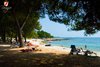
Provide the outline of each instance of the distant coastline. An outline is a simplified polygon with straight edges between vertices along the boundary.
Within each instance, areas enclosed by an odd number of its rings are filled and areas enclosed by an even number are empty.
[[[50,41],[59,41],[66,40],[70,40],[66,38],[46,38],[43,40]]]

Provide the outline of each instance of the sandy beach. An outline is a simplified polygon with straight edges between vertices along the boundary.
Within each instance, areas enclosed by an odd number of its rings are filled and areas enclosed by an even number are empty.
[[[36,53],[50,53],[59,54],[57,55],[62,54],[69,54],[70,50],[70,48],[61,47],[57,46],[41,46],[36,49],[38,49],[42,50]]]
[[[37,50],[35,51],[31,51],[34,53],[52,53],[58,55],[63,54],[68,55],[69,54],[71,49],[66,47],[56,46],[49,46],[41,45],[35,49]],[[22,52],[20,50],[24,49],[28,49],[28,47],[18,48],[10,48],[10,45],[8,44],[9,45],[5,44],[7,45],[2,44],[1,46],[0,44],[0,49],[1,47],[0,52],[2,50],[9,51],[13,51]],[[96,55],[100,57],[100,52],[94,52],[98,54]],[[96,56],[93,54],[91,54],[91,56]],[[32,48],[31,46],[30,48]]]
[[[29,47],[17,48],[11,48],[9,44],[2,44],[4,45],[0,45],[0,66],[3,67],[100,67],[100,59],[99,61],[100,57],[100,53],[97,54],[99,57],[93,56],[91,56],[87,57],[89,56],[79,55],[69,55],[70,49],[70,48],[63,47],[59,46],[46,46],[42,45],[36,48],[36,50],[33,50],[28,52],[24,52],[20,51],[23,49],[27,49]]]
[[[64,54],[69,54],[70,50],[70,48],[68,48],[57,46],[46,46],[42,45],[36,48],[36,51],[32,51],[35,53],[52,53],[57,55]],[[21,48],[11,48],[8,50],[12,51],[16,51],[20,52],[20,50],[25,49],[29,48],[28,47],[25,47]],[[31,46],[30,48],[32,48]]]

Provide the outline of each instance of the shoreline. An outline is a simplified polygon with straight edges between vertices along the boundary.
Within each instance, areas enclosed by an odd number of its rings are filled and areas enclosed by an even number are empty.
[[[65,38],[46,38],[42,40],[51,41],[58,41],[65,40]],[[66,40],[67,40],[67,39],[66,38]]]
[[[36,48],[42,51],[37,51],[34,53],[53,53],[57,55],[61,54],[65,54],[68,55],[69,54],[71,49],[67,47],[59,46],[49,46],[41,45],[38,47]],[[0,48],[2,48],[6,47],[7,48],[8,46],[9,49],[7,50],[14,51],[20,51],[22,49],[26,49],[28,47],[20,48],[10,48],[10,45],[9,47],[10,43],[9,45],[3,45],[5,44],[1,45],[0,43]],[[92,51],[96,53],[99,58],[100,56],[100,52],[98,51]],[[90,56],[94,56],[96,55],[92,55]]]

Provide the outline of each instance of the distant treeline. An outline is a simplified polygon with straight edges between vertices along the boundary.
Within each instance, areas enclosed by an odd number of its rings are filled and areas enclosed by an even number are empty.
[[[53,36],[49,33],[42,30],[43,31],[38,31],[37,33],[39,38],[53,38]]]

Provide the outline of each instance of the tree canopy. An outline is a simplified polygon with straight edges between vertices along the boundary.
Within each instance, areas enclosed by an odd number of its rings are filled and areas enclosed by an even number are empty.
[[[11,6],[11,10],[7,11],[6,11],[2,9],[3,3],[5,1],[1,0],[0,3],[0,26],[2,30],[0,30],[0,32],[3,32],[0,35],[5,36],[4,34],[5,32],[8,33],[12,33],[8,30],[11,30],[18,35],[20,43],[22,42],[22,34],[24,33],[26,34],[25,30],[27,30],[27,32],[33,28],[35,27],[35,26],[31,28],[28,31],[27,28],[28,28],[30,27],[26,25],[26,24],[31,24],[31,22],[34,22],[35,24],[33,25],[37,25],[39,24],[38,21],[39,17],[45,17],[46,13],[49,16],[50,20],[57,22],[62,23],[68,26],[69,25],[71,30],[85,30],[85,33],[88,34],[93,34],[100,30],[100,8],[99,10],[100,3],[99,5],[100,1],[100,0],[9,0],[9,6]],[[9,28],[5,25],[10,24],[9,22],[11,22],[12,23]],[[39,27],[35,29],[37,29],[40,27],[36,26]],[[36,21],[37,23],[35,23]],[[2,24],[3,22],[3,26]],[[25,25],[27,26],[25,27],[25,26]],[[26,29],[25,29],[23,28],[26,28]],[[16,28],[16,32],[15,30]],[[4,40],[4,37],[3,38]]]
[[[37,32],[39,38],[53,38],[53,36],[49,33],[42,30]]]
[[[50,0],[45,3],[44,4],[45,9],[44,12],[46,12],[46,15],[47,13],[50,19],[51,20],[57,22],[62,23],[66,25],[70,25],[72,31],[73,30],[85,30],[86,35],[87,34],[91,34],[95,33],[100,30],[100,15],[99,17],[100,13],[100,8],[99,10],[100,3],[99,5],[100,1],[100,0],[54,0],[52,1]]]
[[[0,8],[1,6],[0,13],[0,18],[1,16],[0,21],[0,27],[2,30],[1,29],[0,34],[3,40],[5,41],[5,37],[8,37],[5,35],[9,35],[8,34],[13,37],[18,36],[19,41],[22,43],[22,35],[26,36],[26,38],[31,31],[32,34],[33,31],[41,29],[41,26],[39,22],[38,23],[39,16],[39,12],[38,14],[37,9],[34,9],[34,12],[32,7],[37,5],[33,5],[31,1],[17,0],[9,0],[9,4],[8,8],[10,5],[11,9],[9,10],[7,10],[6,14],[4,11],[7,9],[2,9],[3,5],[4,0],[3,2],[3,0],[0,2]],[[15,34],[13,36],[10,34]]]
[[[12,6],[12,7],[16,12],[18,11],[20,15],[20,12],[23,12],[24,8],[25,10],[29,10],[29,8],[32,8],[32,12],[37,11],[39,12],[41,17],[42,17],[46,14],[48,14],[48,15],[50,19],[51,20],[61,23],[63,23],[67,25],[70,24],[72,26],[72,30],[86,30],[86,34],[87,32],[88,34],[97,32],[98,29],[99,31],[100,23],[99,25],[100,20],[98,19],[100,19],[99,14],[100,16],[100,8],[99,10],[100,3],[99,5],[100,1],[98,0],[52,0],[54,1],[50,0],[33,0],[35,1],[31,0],[30,1],[24,0],[9,0],[10,6]],[[2,1],[0,4],[3,4],[3,0]],[[27,11],[24,13],[25,14]]]

